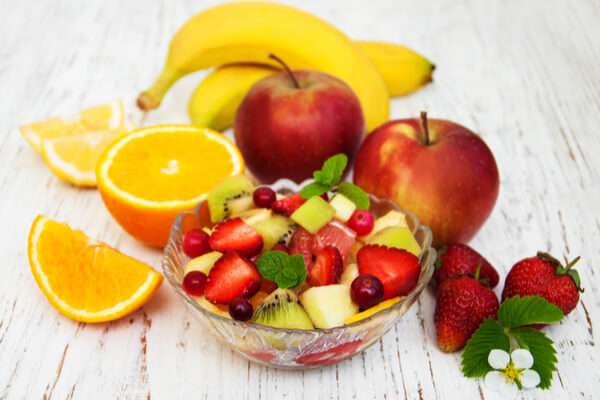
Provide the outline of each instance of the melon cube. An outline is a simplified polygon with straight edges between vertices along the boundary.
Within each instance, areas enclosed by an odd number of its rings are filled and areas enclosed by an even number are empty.
[[[346,284],[331,285],[312,287],[303,292],[299,297],[303,307],[308,314],[316,328],[327,329],[344,325],[344,320],[352,316],[358,312],[358,306],[352,302],[350,295],[350,286]]]
[[[291,215],[291,219],[293,220],[309,232],[315,234],[332,219],[335,214],[335,210],[329,203],[319,196],[313,196],[303,204]]]
[[[331,206],[335,208],[336,212],[334,217],[342,222],[347,222],[350,218],[353,213],[356,209],[356,205],[349,199],[345,196],[341,194],[336,194],[329,202]]]
[[[408,227],[388,227],[377,233],[368,240],[366,244],[374,244],[406,250],[418,257],[421,253],[421,249],[413,234]]]

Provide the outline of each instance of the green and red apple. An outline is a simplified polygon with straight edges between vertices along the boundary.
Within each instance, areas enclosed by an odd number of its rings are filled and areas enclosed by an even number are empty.
[[[481,138],[467,128],[447,120],[429,119],[422,113],[422,119],[407,119],[391,121],[378,128],[369,135],[359,150],[354,169],[354,182],[368,192],[382,198],[392,199],[402,208],[416,214],[421,223],[430,227],[433,234],[433,244],[437,247],[445,244],[470,241],[479,230],[491,213],[499,193],[499,172],[492,152]]]
[[[301,70],[291,71],[286,67],[287,71],[264,78],[253,85],[240,105],[237,111],[234,124],[234,137],[248,168],[258,179],[265,183],[271,183],[280,178],[288,178],[299,183],[304,180],[312,177],[313,171],[319,170],[326,159],[338,153],[345,153],[348,157],[348,166],[352,164],[366,131],[364,116],[358,99],[350,87],[343,81],[331,75],[316,70]]]

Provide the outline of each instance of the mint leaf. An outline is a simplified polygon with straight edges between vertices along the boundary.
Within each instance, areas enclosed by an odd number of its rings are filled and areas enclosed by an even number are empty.
[[[276,282],[280,288],[291,288],[296,287],[303,283],[306,278],[306,272],[304,260],[302,256],[298,254],[291,256],[281,251],[268,251],[259,258],[257,264],[257,268],[261,276],[269,280]]]
[[[546,336],[543,332],[527,327],[521,328],[515,328],[510,330],[510,334],[516,339],[520,347],[530,351],[534,360],[534,364],[531,369],[537,371],[540,376],[540,383],[538,387],[545,390],[551,386],[552,374],[556,369],[556,351],[553,346],[553,341]]]
[[[561,321],[564,316],[561,310],[557,306],[538,296],[529,296],[523,297],[515,296],[510,299],[504,301],[500,307],[497,314],[498,319],[504,327],[511,328],[533,324],[549,324]]]
[[[338,183],[342,176],[343,172],[347,165],[348,159],[346,155],[342,153],[339,153],[327,159],[324,163],[322,169],[324,178],[327,178],[327,181],[319,181],[315,175],[315,179],[321,183],[327,184],[332,186]]]
[[[268,280],[275,281],[280,272],[283,270],[287,261],[287,257],[289,257],[285,252],[281,251],[270,251],[263,254],[259,259],[257,263],[257,268],[261,276]]]
[[[333,177],[330,173],[330,171],[324,172],[326,171],[319,170],[313,172],[313,176],[316,182],[320,183],[327,186],[331,186],[333,185],[329,183],[333,181]]]
[[[498,322],[491,318],[489,318],[482,323],[477,330],[468,341],[462,356],[462,372],[467,377],[478,377],[483,376],[492,369],[488,362],[489,352],[494,349],[500,349],[510,352],[510,340],[503,328]]]
[[[341,182],[337,188],[337,192],[343,195],[353,202],[357,207],[359,209],[364,209],[368,210],[370,206],[370,201],[368,195],[359,187],[349,182]]]
[[[312,182],[302,188],[301,193],[301,198],[305,199],[309,199],[309,198],[314,196],[318,196],[331,190],[334,187],[317,182]]]

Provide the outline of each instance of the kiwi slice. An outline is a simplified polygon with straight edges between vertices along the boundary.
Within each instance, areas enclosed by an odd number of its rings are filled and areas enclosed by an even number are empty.
[[[269,218],[262,219],[250,225],[263,237],[263,250],[268,251],[277,244],[289,245],[291,238],[296,228],[296,224],[290,219],[284,216],[277,214],[272,214]]]
[[[332,219],[336,212],[336,209],[329,204],[329,203],[319,196],[313,196],[298,208],[291,216],[291,218],[310,233],[315,234]]]
[[[248,177],[242,175],[237,175],[225,178],[208,194],[207,200],[211,221],[214,223],[228,216],[233,212],[240,213],[245,210],[249,209],[253,207],[252,195],[254,190],[254,186]]]
[[[298,329],[309,330],[314,329],[313,323],[304,309],[295,293],[288,289],[278,288],[269,295],[263,301],[255,310],[251,319],[253,323],[277,328]]]

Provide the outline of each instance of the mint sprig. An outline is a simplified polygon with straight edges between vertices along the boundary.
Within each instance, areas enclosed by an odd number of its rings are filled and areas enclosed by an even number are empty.
[[[300,254],[290,255],[282,251],[267,251],[258,259],[257,268],[261,276],[266,279],[276,282],[280,288],[293,288],[298,286],[304,282],[306,278],[306,271],[304,259]]]
[[[467,343],[462,356],[462,372],[467,377],[478,377],[483,376],[492,369],[488,362],[488,357],[491,350],[500,349],[510,352],[510,337],[521,347],[530,351],[534,359],[533,370],[537,371],[541,380],[538,387],[545,389],[550,387],[553,373],[557,361],[555,356],[556,352],[551,341],[544,333],[523,325],[538,324],[547,324],[561,321],[564,316],[560,309],[539,296],[530,296],[522,297],[516,296],[502,303],[497,314],[498,321],[491,318],[483,322]]]
[[[370,203],[368,195],[359,187],[349,182],[339,182],[348,162],[348,158],[345,154],[341,153],[333,156],[326,160],[323,165],[321,170],[315,171],[313,175],[315,181],[305,186],[301,191],[301,197],[305,199],[335,190],[337,185],[337,192],[343,195],[353,202],[360,209],[369,209]]]

